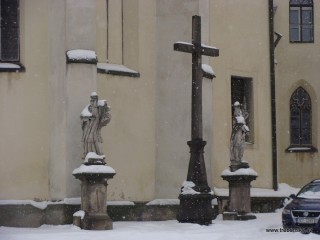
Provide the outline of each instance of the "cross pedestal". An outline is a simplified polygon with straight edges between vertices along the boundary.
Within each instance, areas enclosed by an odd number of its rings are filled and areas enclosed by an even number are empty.
[[[187,177],[187,181],[193,185],[192,189],[194,190],[192,194],[184,191],[184,187],[181,188],[181,192],[179,196],[180,204],[177,216],[177,221],[182,222],[195,223],[207,225],[211,223],[214,216],[211,202],[214,197],[212,191],[208,185],[204,157],[204,147],[206,143],[202,138],[203,127],[202,124],[202,80],[203,76],[202,65],[202,55],[215,57],[219,55],[219,50],[213,47],[206,46],[201,43],[201,16],[192,16],[192,43],[188,43],[178,42],[174,44],[174,50],[188,53],[192,53],[192,107],[191,132],[192,140],[188,142],[190,149],[190,159]]]

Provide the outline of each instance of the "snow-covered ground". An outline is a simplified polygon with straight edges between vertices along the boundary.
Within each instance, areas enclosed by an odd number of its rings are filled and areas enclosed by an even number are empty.
[[[90,239],[95,240],[104,240],[108,239],[117,240],[179,240],[201,240],[205,239],[216,240],[246,240],[250,239],[261,240],[265,239],[280,240],[292,240],[315,239],[320,239],[320,235],[312,233],[305,235],[298,232],[294,233],[289,232],[279,232],[281,229],[281,211],[276,213],[256,214],[257,219],[248,221],[222,221],[221,215],[209,226],[202,226],[195,224],[178,223],[177,221],[143,222],[114,222],[114,229],[107,231],[94,231],[82,230],[77,227],[70,225],[62,225],[58,226],[44,225],[38,228],[20,228],[0,227],[0,240],[86,240]],[[279,231],[277,232],[267,232],[269,231]]]

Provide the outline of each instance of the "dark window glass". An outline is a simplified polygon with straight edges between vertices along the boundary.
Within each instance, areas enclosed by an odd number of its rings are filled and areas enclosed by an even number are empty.
[[[311,135],[312,127],[312,121],[311,100],[309,94],[301,87],[300,87],[292,94],[290,102],[291,122],[290,131],[291,129],[291,145],[311,145],[312,143]]]
[[[19,61],[19,0],[0,0],[1,16],[1,33],[0,31],[1,37],[0,39],[1,43],[1,49],[0,55],[1,61]]]
[[[232,77],[231,80],[231,100],[233,105],[237,100],[241,105],[242,103],[242,109],[247,112],[249,113],[249,117],[246,119],[246,124],[249,128],[250,130],[250,134],[246,136],[246,142],[253,143],[254,143],[254,120],[253,103],[252,80],[251,78],[239,77]],[[231,114],[233,114],[233,111],[231,107]]]

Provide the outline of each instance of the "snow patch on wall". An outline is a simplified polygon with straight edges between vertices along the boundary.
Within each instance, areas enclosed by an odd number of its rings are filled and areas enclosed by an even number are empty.
[[[97,60],[97,56],[95,52],[96,51],[80,49],[74,49],[76,50],[71,50],[67,51],[67,56],[68,60],[73,61],[79,61],[83,60],[90,61],[95,61]]]

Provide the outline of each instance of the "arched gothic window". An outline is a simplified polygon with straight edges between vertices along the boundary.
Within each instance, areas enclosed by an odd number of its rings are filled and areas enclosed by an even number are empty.
[[[291,146],[307,146],[312,144],[312,112],[311,99],[307,91],[301,87],[298,87],[292,95],[290,101],[290,107],[291,121],[290,125],[291,139]]]
[[[289,19],[290,25],[290,42],[313,42],[314,40],[314,21],[313,4],[313,0],[290,0],[290,15]]]

